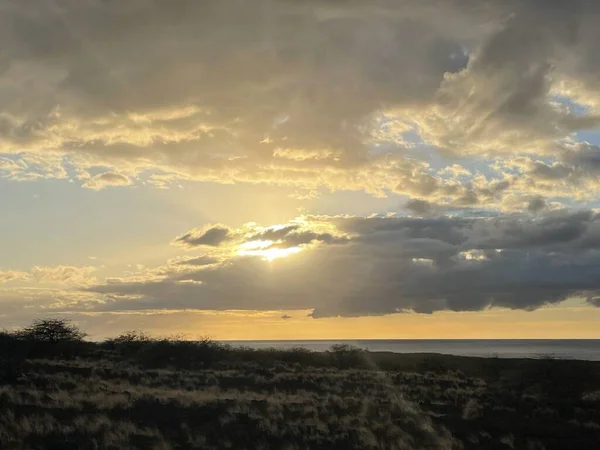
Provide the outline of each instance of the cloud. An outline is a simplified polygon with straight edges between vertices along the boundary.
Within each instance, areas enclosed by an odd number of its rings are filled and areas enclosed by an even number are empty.
[[[206,5],[187,0],[166,12],[164,7],[147,0],[128,6],[86,0],[78,3],[67,1],[60,8],[40,2],[39,16],[17,5],[6,5],[3,37],[6,44],[2,76],[7,114],[3,117],[4,151],[11,153],[27,148],[43,153],[52,150],[66,153],[76,163],[165,169],[185,177],[211,178],[262,181],[266,178],[299,182],[323,166],[333,171],[363,165],[367,149],[362,143],[365,133],[358,129],[383,101],[421,103],[434,94],[446,71],[457,71],[465,61],[450,55],[461,47],[432,17],[423,17],[421,8],[395,8],[388,5],[372,8],[315,2],[310,8],[285,1],[260,0],[253,8],[235,0]],[[397,45],[411,39],[411,47]],[[237,30],[224,35],[223,29]]]
[[[30,272],[31,278],[36,281],[42,283],[57,283],[69,285],[75,285],[84,284],[96,281],[92,275],[97,269],[91,266],[75,267],[77,266],[60,266],[46,267],[34,266]]]
[[[480,43],[466,67],[458,73],[446,76],[437,94],[435,114],[427,117],[420,123],[423,137],[443,150],[464,154],[515,153],[548,153],[556,139],[564,138],[576,131],[599,126],[599,116],[592,114],[576,114],[556,102],[551,93],[553,84],[560,72],[570,50],[575,46],[592,46],[592,41],[582,42],[584,35],[578,35],[578,28],[591,21],[597,21],[598,5],[592,1],[575,1],[550,6],[543,2],[527,2],[513,3],[513,13],[496,24],[498,28]]]
[[[308,229],[302,229],[302,226],[298,224],[292,224],[283,227],[267,228],[258,233],[247,236],[245,241],[250,243],[254,241],[270,241],[269,248],[273,248],[277,247],[282,248],[296,247],[309,244],[314,242],[318,242],[328,244],[348,242],[346,236],[337,236],[327,232],[318,232]]]
[[[194,229],[178,237],[174,241],[174,243],[190,248],[201,246],[206,246],[217,247],[231,238],[230,232],[230,228],[220,225],[215,225],[199,229]]]
[[[87,266],[34,266],[30,271],[7,270],[0,270],[0,284],[12,281],[22,281],[44,283],[56,283],[70,285],[75,285],[84,284],[98,281],[91,275],[97,270],[95,267]]]
[[[537,196],[529,200],[527,207],[528,212],[537,213],[546,208],[546,202],[542,197],[538,196]]]
[[[85,291],[88,286],[100,283],[93,275],[97,268],[86,266],[36,266],[27,271],[0,270],[0,284],[8,283],[0,289],[0,307],[4,321],[4,326],[11,326],[22,325],[31,321],[32,317],[38,314],[51,315],[55,314],[62,315],[76,311],[85,311],[97,309],[104,301],[103,296]],[[19,282],[11,285],[11,281]]]
[[[416,215],[422,216],[426,216],[435,214],[439,210],[439,206],[431,203],[425,200],[417,199],[411,199],[404,204],[404,208],[408,209],[412,213]]]
[[[287,320],[292,319],[292,316],[288,315],[289,314],[285,314],[281,316],[282,321],[283,320]]]
[[[27,272],[8,270],[9,271],[0,270],[0,284],[5,283],[12,281],[19,280],[26,280],[29,278],[29,274]]]
[[[344,245],[327,244],[304,247],[297,253],[272,260],[261,257],[259,252],[252,256],[233,254],[219,264],[184,271],[164,269],[162,278],[128,280],[91,286],[85,292],[104,295],[105,301],[100,308],[107,310],[186,309],[313,310],[313,317],[389,314],[411,310],[426,313],[442,310],[469,311],[497,307],[531,310],[575,296],[594,298],[600,296],[600,282],[596,276],[600,261],[600,217],[592,211],[569,211],[539,212],[535,218],[524,213],[486,218],[433,217],[429,218],[413,218],[397,216],[353,217],[308,216],[298,221],[304,229],[329,227],[338,235],[348,237]],[[277,227],[295,233],[291,223]],[[234,232],[244,233],[249,230],[243,228]]]
[[[177,264],[181,265],[198,266],[204,266],[218,263],[219,259],[206,255],[202,255],[197,257],[189,259],[185,259],[178,262]]]
[[[593,298],[588,298],[588,303],[589,303],[594,306],[599,307],[600,307],[600,297],[591,297]]]
[[[118,186],[128,186],[134,183],[126,176],[118,173],[110,172],[106,172],[86,179],[82,186],[91,189],[95,190],[99,190],[103,189],[107,187]]]
[[[76,312],[93,311],[103,301],[101,296],[71,289],[30,287],[20,287],[18,288],[6,288],[0,289],[0,305],[3,317],[3,327],[21,326],[31,322],[32,318],[39,314],[46,317],[54,315],[63,316]]]
[[[0,26],[4,50],[0,58],[0,99],[4,107],[0,119],[0,175],[15,180],[72,177],[67,169],[75,168],[76,173],[104,172],[84,179],[83,187],[127,186],[144,173],[148,176],[147,184],[167,188],[178,179],[283,184],[308,192],[321,187],[333,190],[361,190],[382,196],[393,192],[433,203],[461,207],[526,210],[535,192],[521,192],[537,174],[525,172],[521,182],[505,174],[497,178],[461,168],[451,156],[492,159],[517,155],[543,155],[549,165],[555,162],[554,144],[571,138],[576,130],[599,128],[598,112],[591,107],[576,111],[561,99],[600,105],[596,50],[599,8],[595,0],[577,0],[549,5],[544,1],[467,2],[436,0],[429,2],[345,2],[313,1],[309,4],[286,1],[258,0],[251,5],[235,0],[212,3],[184,0],[168,8],[150,0],[129,3],[65,0],[59,6],[38,0],[34,9],[4,0]],[[435,168],[430,164],[433,152],[449,156],[447,168]],[[572,182],[571,196],[581,195],[585,188]],[[577,164],[588,167],[594,162],[580,160]]]

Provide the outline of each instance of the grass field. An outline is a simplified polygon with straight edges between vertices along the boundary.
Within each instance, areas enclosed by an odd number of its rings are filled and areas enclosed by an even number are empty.
[[[77,339],[46,340],[26,333],[5,333],[2,337],[2,364],[0,372],[0,449],[16,449],[396,449],[600,449],[600,364],[584,361],[479,359],[436,355],[406,355],[366,352],[342,345],[322,354],[299,349],[287,351],[230,348],[210,341],[188,342],[169,339],[152,339],[136,333],[99,344]]]

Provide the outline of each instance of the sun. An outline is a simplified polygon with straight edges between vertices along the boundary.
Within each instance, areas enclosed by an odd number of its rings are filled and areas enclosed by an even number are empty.
[[[270,262],[276,259],[284,258],[293,254],[299,253],[303,248],[297,246],[293,247],[285,248],[272,247],[273,241],[266,241],[253,241],[242,244],[237,251],[238,255],[251,256],[257,256],[261,257],[265,260]]]
[[[283,258],[293,254],[295,254],[301,251],[301,247],[291,247],[289,248],[273,248],[267,249],[260,251],[260,255],[266,260],[270,262],[276,259]]]

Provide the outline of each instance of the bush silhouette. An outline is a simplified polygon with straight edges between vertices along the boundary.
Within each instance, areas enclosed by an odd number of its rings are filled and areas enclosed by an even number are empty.
[[[142,343],[150,341],[151,337],[147,334],[141,331],[134,330],[128,331],[114,338],[108,339],[106,343],[117,345],[136,343]]]
[[[564,399],[579,399],[589,389],[596,385],[598,378],[598,372],[596,368],[588,364],[584,361],[572,361],[556,359],[548,355],[542,355],[539,361],[528,370],[520,377],[533,383],[537,383],[541,389],[542,393],[548,397]]]
[[[23,374],[23,370],[24,356],[22,351],[17,348],[14,334],[6,331],[0,331],[0,384],[7,383],[15,383]]]
[[[37,319],[29,326],[17,333],[22,339],[39,342],[51,343],[80,342],[88,335],[82,331],[68,319],[58,318],[56,319]]]
[[[73,324],[70,320],[62,318],[55,318],[51,319],[36,319],[31,325],[20,330],[14,333],[15,343],[14,349],[28,358],[51,357],[66,357],[84,353],[86,349],[86,344],[83,340],[87,334],[79,329],[77,325]]]
[[[341,369],[345,369],[355,367],[360,367],[364,365],[364,352],[362,349],[346,344],[335,344],[330,348],[331,358],[335,366]]]
[[[179,337],[165,338],[154,338],[142,332],[136,331],[128,331],[115,338],[105,341],[101,346],[115,355],[129,360],[134,363],[147,368],[176,367],[188,369],[192,368],[207,367],[213,364],[223,357],[224,346],[207,338],[194,341],[185,340]]]
[[[113,351],[119,355],[125,357],[130,357],[140,351],[143,346],[151,342],[152,339],[147,333],[134,330],[132,331],[128,331],[114,338],[106,340],[102,345],[106,350]]]

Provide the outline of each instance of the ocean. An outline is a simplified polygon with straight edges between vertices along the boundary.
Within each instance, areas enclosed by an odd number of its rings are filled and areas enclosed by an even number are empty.
[[[371,351],[402,353],[437,353],[461,356],[484,357],[517,358],[537,358],[550,356],[555,358],[600,361],[600,339],[591,340],[585,339],[564,339],[556,340],[552,339],[492,340],[409,340],[313,340],[227,341],[228,345],[243,346],[257,349],[270,348],[287,349],[297,347],[301,347],[316,351],[324,351],[336,344],[348,344]]]

